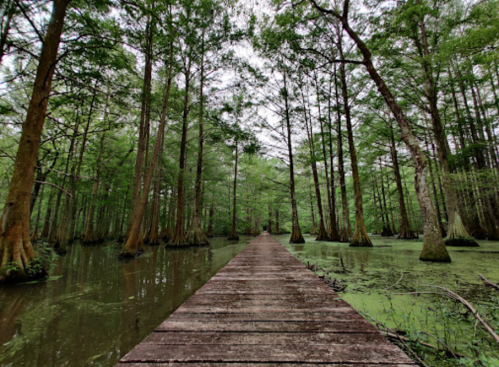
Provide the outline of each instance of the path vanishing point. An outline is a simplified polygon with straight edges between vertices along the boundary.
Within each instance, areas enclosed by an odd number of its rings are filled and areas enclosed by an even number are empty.
[[[400,349],[384,338],[375,327],[368,322],[280,244],[268,234],[264,233],[255,239],[238,255],[160,325],[143,341],[122,358],[117,367],[207,366],[245,367],[254,366],[288,366],[320,364],[325,366],[400,367],[416,366],[414,362]]]

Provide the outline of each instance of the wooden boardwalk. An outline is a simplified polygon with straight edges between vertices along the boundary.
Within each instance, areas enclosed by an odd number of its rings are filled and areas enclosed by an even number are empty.
[[[253,241],[224,268],[186,302],[141,343],[121,359],[118,367],[157,367],[169,365],[180,366],[224,366],[231,367],[320,364],[328,366],[364,366],[407,367],[416,365],[400,349],[389,342],[370,324],[272,237],[264,233]]]

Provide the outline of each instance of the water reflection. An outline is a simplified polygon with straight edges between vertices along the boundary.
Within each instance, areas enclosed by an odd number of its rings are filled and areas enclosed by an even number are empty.
[[[214,238],[210,247],[166,250],[162,247],[149,248],[143,257],[130,261],[117,261],[119,249],[113,245],[92,247],[73,246],[66,256],[58,259],[50,279],[41,283],[19,285],[0,289],[0,366],[113,366],[121,356],[138,343],[246,246],[247,240],[231,245],[223,238]]]

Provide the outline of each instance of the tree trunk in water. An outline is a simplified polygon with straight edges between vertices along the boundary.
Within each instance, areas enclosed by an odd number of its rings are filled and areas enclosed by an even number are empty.
[[[213,226],[214,208],[214,203],[212,202],[210,206],[209,215],[209,221],[207,235],[208,238],[212,238],[213,236]]]
[[[343,155],[342,130],[341,116],[339,96],[337,76],[336,66],[334,67],[335,87],[335,93],[337,116],[337,139],[338,161],[338,168],[340,179],[340,183],[342,207],[342,225],[340,231],[340,238],[339,242],[343,242],[344,243],[349,242],[349,239],[352,238],[352,233],[350,224],[348,204],[347,197],[345,177]]]
[[[168,196],[167,192],[168,192],[167,188],[165,186],[163,197],[164,199],[162,217],[162,222],[161,231],[159,235],[159,237],[163,239],[163,240],[168,239],[168,234],[167,230],[168,222],[167,210],[168,206]]]
[[[29,210],[30,196],[34,181],[34,171],[50,93],[60,40],[67,8],[69,1],[65,0],[54,0],[52,13],[42,48],[31,98],[28,109],[26,119],[22,127],[21,137],[14,165],[13,174],[3,212],[2,223],[0,230],[0,283],[14,283],[47,276],[47,272],[37,258],[31,244],[29,232]]]
[[[151,206],[152,206],[152,214],[150,230],[150,236],[148,244],[154,246],[158,246],[160,243],[159,227],[160,217],[161,189],[162,169],[161,165],[155,162],[155,175],[153,189],[153,194]],[[159,157],[163,156],[164,138],[164,132],[161,137],[161,141],[159,151]]]
[[[95,209],[97,198],[98,191],[100,183],[100,176],[105,137],[105,133],[103,133],[101,138],[99,154],[97,161],[96,173],[92,189],[92,193],[87,216],[87,220],[85,232],[83,242],[83,244],[92,244],[97,242],[94,232],[94,221]]]
[[[143,85],[142,90],[141,113],[140,119],[139,134],[137,153],[135,165],[134,178],[132,189],[132,195],[125,238],[128,239],[129,236],[135,221],[135,215],[137,211],[137,207],[140,205],[140,201],[143,171],[147,132],[150,118],[150,99],[151,91],[152,69],[153,55],[152,57],[153,39],[152,21],[148,18],[147,29],[147,40],[145,54],[145,64]]]
[[[204,30],[203,32],[202,49],[203,49],[201,57],[200,82],[200,91],[199,96],[200,100],[199,105],[199,130],[197,166],[195,184],[195,193],[193,227],[190,232],[189,237],[189,242],[191,245],[202,246],[210,245],[206,235],[202,227],[201,219],[202,211],[202,183],[203,161],[204,128],[204,77],[205,79],[204,70]]]
[[[364,221],[363,212],[362,194],[361,190],[355,145],[353,139],[353,132],[351,124],[351,118],[346,77],[346,72],[345,63],[340,63],[340,76],[342,91],[344,110],[348,136],[348,142],[351,159],[352,174],[354,190],[355,218],[355,230],[350,245],[354,247],[373,247],[366,230]],[[339,36],[338,43],[338,47],[340,58],[344,59],[341,40],[341,36]]]
[[[284,88],[285,112],[285,116],[287,132],[287,141],[289,161],[290,185],[290,189],[292,212],[292,231],[289,243],[306,243],[302,235],[299,223],[295,191],[294,172],[292,145],[291,124],[289,112],[288,95],[286,76],[286,70],[283,73]]]
[[[419,259],[425,261],[444,262],[451,262],[450,257],[446,249],[442,239],[436,218],[435,211],[428,191],[426,175],[426,158],[417,140],[405,115],[382,78],[378,73],[372,62],[371,52],[355,31],[351,28],[348,22],[348,8],[343,9],[343,15],[336,11],[321,8],[314,0],[310,0],[319,11],[329,13],[338,19],[342,24],[344,30],[348,33],[350,37],[356,44],[358,49],[363,55],[363,63],[372,79],[376,85],[379,92],[383,97],[388,105],[401,129],[402,139],[410,152],[414,162],[416,176],[415,179],[415,186],[422,215],[424,231],[423,249]],[[348,5],[347,1],[344,5]]]
[[[239,238],[237,231],[236,221],[237,217],[236,212],[236,200],[237,182],[238,160],[238,148],[237,143],[238,145],[237,139],[235,143],[236,144],[235,149],[235,161],[234,170],[233,193],[233,201],[232,220],[232,224],[231,231],[228,237],[228,240],[236,241],[240,239]]]
[[[140,203],[135,214],[135,221],[127,240],[120,254],[120,258],[129,258],[137,256],[143,252],[142,243],[142,239],[140,231],[144,214],[146,210],[150,188],[161,148],[163,145],[163,141],[167,114],[172,78],[173,61],[171,56],[170,61],[167,85],[165,92],[160,122],[152,156],[148,169],[147,175],[144,182],[143,192],[140,198]],[[170,57],[174,51],[172,45],[170,45]]]
[[[456,193],[454,190],[452,180],[450,175],[451,171],[447,157],[448,153],[446,138],[438,109],[438,96],[436,92],[436,87],[430,62],[429,61],[429,52],[424,21],[419,23],[422,38],[421,45],[422,68],[425,74],[425,95],[428,101],[433,130],[437,147],[437,151],[443,177],[443,183],[449,218],[447,232],[447,237],[444,242],[447,246],[478,246],[475,240],[468,235],[461,218],[458,208],[458,202]]]
[[[176,214],[175,200],[176,198],[176,192],[174,188],[172,188],[172,191],[170,195],[170,202],[169,206],[168,217],[166,233],[166,238],[163,239],[166,241],[170,241],[170,240],[173,235],[173,230],[175,222]]]
[[[324,223],[324,217],[322,207],[322,203],[319,180],[317,170],[316,157],[314,144],[313,139],[313,131],[311,117],[310,115],[310,120],[307,116],[307,110],[308,109],[304,108],[304,116],[306,127],[306,133],[307,131],[309,149],[310,157],[311,162],[310,162],[314,183],[316,199],[319,217],[319,231],[317,235],[316,241],[330,241],[326,231]],[[305,107],[305,99],[302,91],[303,103]]]
[[[414,232],[411,230],[408,217],[405,203],[402,183],[398,160],[398,158],[393,131],[391,129],[390,141],[391,155],[396,184],[399,203],[400,217],[401,219],[400,232],[397,239],[414,239],[415,237]]]
[[[331,109],[331,98],[328,98],[329,108],[328,114],[329,130],[330,135],[329,140],[331,171],[331,177],[329,180],[328,157],[326,151],[326,146],[324,128],[320,110],[319,87],[318,82],[316,77],[317,94],[319,111],[319,118],[321,133],[321,138],[324,163],[325,167],[326,185],[328,200],[329,222],[329,229],[328,233],[330,241],[339,241],[340,237],[336,222],[336,208],[335,197],[334,172],[332,142],[332,132]],[[330,84],[330,96],[331,94],[331,82]]]
[[[182,122],[182,134],[180,150],[179,167],[179,172],[177,188],[176,222],[174,231],[170,240],[167,246],[187,246],[188,244],[185,234],[184,218],[185,202],[185,192],[184,183],[185,175],[186,155],[187,135],[187,131],[189,108],[189,100],[190,72],[191,62],[189,59],[187,69],[185,72],[185,89],[184,104]]]
[[[442,237],[446,237],[446,232],[444,227],[443,224],[442,219],[439,202],[438,203],[438,198],[436,186],[433,171],[432,163],[431,158],[428,162],[429,172],[433,191],[435,206],[437,214],[438,225],[439,225],[442,236]],[[428,149],[429,151],[428,146],[427,146],[427,151]],[[429,145],[427,143],[426,141],[426,145]]]
[[[380,170],[381,189],[382,199],[382,201],[380,196],[380,203],[382,206],[382,214],[384,217],[384,224],[383,229],[381,235],[385,237],[389,237],[393,236],[393,232],[391,228],[392,228],[389,217],[388,216],[388,209],[386,199],[384,183],[383,175],[384,175],[381,159],[381,157],[378,157]]]

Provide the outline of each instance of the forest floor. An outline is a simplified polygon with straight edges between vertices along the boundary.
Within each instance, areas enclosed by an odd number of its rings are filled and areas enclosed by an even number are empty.
[[[445,350],[447,345],[452,351],[470,358],[454,358],[443,352],[435,352],[416,343],[410,343],[411,349],[429,366],[441,367],[454,366],[499,366],[499,349],[497,344],[481,325],[476,326],[475,318],[459,303],[444,296],[434,294],[440,290],[427,286],[440,286],[451,290],[469,301],[489,323],[496,332],[499,328],[499,292],[483,285],[479,273],[495,283],[499,282],[499,242],[479,241],[480,248],[448,248],[452,259],[451,264],[441,264],[422,262],[418,260],[422,245],[422,239],[405,241],[377,236],[371,236],[375,248],[350,248],[348,244],[315,241],[313,236],[305,236],[307,243],[299,245],[288,244],[289,235],[276,236],[299,260],[315,269],[318,275],[333,281],[340,287],[346,286],[345,290],[338,293],[358,311],[391,329],[399,331],[407,338],[426,342]],[[415,292],[427,292],[424,294],[407,294]]]

